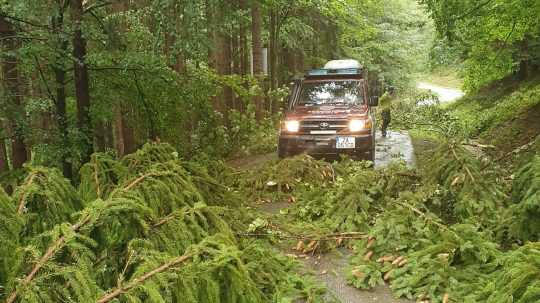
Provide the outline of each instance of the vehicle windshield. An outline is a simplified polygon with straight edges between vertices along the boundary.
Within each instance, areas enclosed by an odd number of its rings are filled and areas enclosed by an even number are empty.
[[[359,81],[346,80],[348,81],[333,81],[309,83],[303,83],[297,104],[305,106],[338,105],[359,105],[363,103],[363,93],[359,86]]]

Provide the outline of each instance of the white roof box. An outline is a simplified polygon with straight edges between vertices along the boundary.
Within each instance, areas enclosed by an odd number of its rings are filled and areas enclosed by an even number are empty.
[[[356,60],[350,59],[347,59],[343,60],[334,60],[330,61],[325,64],[324,69],[330,69],[334,70],[339,69],[362,69],[362,65]]]

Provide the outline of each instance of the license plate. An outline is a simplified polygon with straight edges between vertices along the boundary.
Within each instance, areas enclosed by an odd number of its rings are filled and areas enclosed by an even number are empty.
[[[336,148],[339,149],[354,149],[355,147],[355,138],[353,137],[337,137],[336,140]]]

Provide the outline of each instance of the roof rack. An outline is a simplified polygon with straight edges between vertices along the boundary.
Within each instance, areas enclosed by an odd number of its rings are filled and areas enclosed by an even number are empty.
[[[358,68],[346,68],[342,69],[316,69],[308,71],[308,76],[318,76],[337,75],[361,75],[362,73],[362,69]]]
[[[361,69],[363,68],[361,64],[356,60],[352,59],[343,59],[339,60],[333,60],[329,61],[325,64],[324,69],[348,69],[352,68]]]

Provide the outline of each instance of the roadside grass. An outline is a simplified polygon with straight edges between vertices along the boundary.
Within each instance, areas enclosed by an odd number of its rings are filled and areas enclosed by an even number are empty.
[[[540,146],[538,143],[534,143],[540,134],[540,77],[524,82],[518,83],[510,79],[497,82],[473,94],[469,94],[456,102],[447,106],[448,110],[462,122],[464,134],[468,137],[478,140],[482,143],[496,146],[491,152],[495,158],[508,157],[511,162],[518,164],[523,162],[530,158]],[[513,155],[512,151],[529,144],[527,149],[523,149],[521,153]]]

